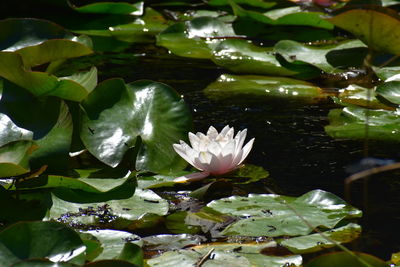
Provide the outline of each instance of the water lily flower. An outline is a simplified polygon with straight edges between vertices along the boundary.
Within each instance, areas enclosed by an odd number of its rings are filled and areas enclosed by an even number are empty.
[[[212,125],[208,130],[206,135],[200,132],[196,134],[189,132],[188,136],[192,147],[180,139],[180,144],[174,144],[173,147],[179,155],[194,167],[201,171],[201,172],[191,174],[174,179],[174,182],[183,182],[200,180],[210,175],[220,175],[236,170],[248,155],[254,143],[254,138],[252,139],[243,147],[247,132],[247,129],[240,131],[234,137],[234,128],[227,125],[222,130],[220,134]]]

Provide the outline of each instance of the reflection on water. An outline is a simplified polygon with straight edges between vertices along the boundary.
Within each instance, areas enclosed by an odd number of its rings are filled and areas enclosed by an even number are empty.
[[[149,79],[165,83],[176,89],[190,106],[193,112],[195,131],[205,132],[211,124],[219,130],[227,124],[238,130],[248,128],[248,138],[256,137],[253,149],[246,162],[262,166],[269,171],[281,194],[297,196],[314,189],[322,189],[344,197],[343,180],[350,175],[346,170],[351,165],[358,164],[365,154],[363,142],[343,140],[335,140],[325,134],[324,127],[327,123],[327,114],[333,103],[323,103],[319,105],[294,107],[286,103],[264,103],[240,104],[224,101],[212,101],[206,98],[201,91],[225,71],[208,60],[197,60],[181,58],[166,54],[164,50],[153,49],[150,56],[142,55],[122,61],[117,64],[109,62],[99,67],[102,79],[118,76],[129,82],[141,79]],[[364,210],[364,216],[361,222],[364,232],[360,242],[356,243],[354,248],[368,252],[386,259],[390,259],[390,254],[400,250],[400,236],[396,236],[397,228],[400,222],[398,211],[400,207],[400,182],[399,177],[392,172],[369,178],[368,192],[361,181],[352,185],[352,202],[355,206]],[[369,142],[368,153],[370,157],[398,160],[399,153],[396,145]],[[365,193],[367,198],[363,200]]]

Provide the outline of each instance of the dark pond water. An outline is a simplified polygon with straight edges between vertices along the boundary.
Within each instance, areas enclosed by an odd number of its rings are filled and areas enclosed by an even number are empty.
[[[348,167],[360,168],[360,161],[367,156],[382,159],[392,159],[397,161],[399,156],[398,145],[368,142],[368,151],[364,142],[344,140],[334,140],[325,134],[324,127],[328,122],[327,117],[329,109],[333,107],[331,102],[308,106],[294,106],[287,103],[266,103],[262,102],[247,104],[236,102],[210,100],[201,91],[222,73],[228,72],[215,65],[211,61],[180,58],[167,53],[164,49],[149,46],[134,48],[123,54],[106,56],[101,59],[102,64],[97,64],[101,80],[114,77],[122,77],[127,82],[145,79],[163,82],[173,87],[180,93],[191,108],[194,120],[195,131],[206,131],[211,124],[219,129],[228,124],[236,129],[248,128],[248,137],[255,137],[256,141],[252,151],[247,159],[249,163],[262,166],[269,171],[275,192],[282,194],[297,196],[314,189],[323,189],[344,198],[344,179],[349,176]],[[351,188],[351,203],[365,212],[360,222],[363,227],[363,236],[350,248],[371,253],[385,259],[389,259],[391,254],[400,250],[400,181],[398,173],[390,172],[368,178],[367,182],[355,182]],[[268,192],[265,188],[257,188],[258,192]]]

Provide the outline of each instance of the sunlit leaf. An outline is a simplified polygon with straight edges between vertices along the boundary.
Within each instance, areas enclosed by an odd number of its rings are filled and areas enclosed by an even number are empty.
[[[354,139],[362,139],[367,138],[373,140],[378,140],[392,142],[400,142],[400,131],[399,124],[400,118],[397,111],[384,110],[380,109],[376,110],[371,110],[355,106],[350,106],[342,109],[334,109],[330,111],[328,116],[330,124],[325,127],[325,131],[331,136],[335,138]],[[366,125],[368,122],[368,136],[366,132]]]
[[[277,4],[276,3],[276,2],[271,1],[259,0],[234,0],[232,1],[238,4],[244,4],[255,7],[263,8],[267,9],[272,7]],[[229,0],[210,0],[206,3],[212,6],[218,6],[229,5]]]
[[[113,259],[117,259],[121,254],[123,250],[126,243],[130,243],[137,244],[141,245],[142,243],[140,237],[134,234],[128,232],[113,230],[102,229],[104,230],[95,230],[81,231],[81,237],[84,241],[86,239],[91,240],[93,237],[101,243],[102,250],[100,254],[92,260]]]
[[[389,81],[384,83],[377,86],[376,91],[377,95],[382,97],[386,100],[392,103],[399,105],[400,103],[400,81]]]
[[[229,39],[221,42],[214,50],[212,59],[216,64],[226,68],[237,73],[250,73],[255,74],[276,75],[289,76],[297,73],[288,69],[287,69],[281,65],[275,56],[275,50],[271,48],[257,46],[248,41],[239,39]]]
[[[169,27],[157,36],[157,45],[163,46],[170,50],[173,53],[179,56],[194,58],[212,58],[212,50],[219,42],[225,38],[234,36],[236,35],[233,30],[231,24],[222,21],[217,18],[207,17],[200,17],[189,21],[177,23]]]
[[[85,247],[78,234],[72,229],[60,223],[54,222],[42,222],[20,222],[12,225],[0,232],[0,263],[4,266],[9,266],[9,264],[15,263],[17,259],[23,260],[37,258],[46,258],[54,262],[63,262],[72,261],[76,263],[83,264]]]
[[[322,92],[320,88],[310,83],[303,81],[289,78],[279,77],[260,76],[250,75],[240,75],[223,74],[214,82],[209,85],[205,89],[205,94],[211,98],[224,99],[235,98],[239,99],[248,98],[255,101],[278,100],[280,99],[288,101],[293,100],[314,103],[326,98],[326,95]]]
[[[338,96],[339,100],[343,105],[348,104],[371,108],[374,109],[389,109],[391,108],[379,101],[376,97],[376,91],[372,88],[367,88],[352,84],[341,90]]]
[[[256,21],[271,25],[294,25],[309,26],[326,29],[333,29],[334,25],[320,17],[324,13],[316,12],[309,12],[302,10],[299,6],[276,9],[263,13],[256,11],[251,10],[247,10],[236,4],[231,1],[231,5],[234,11],[235,15],[241,17],[250,18]]]
[[[332,228],[344,218],[352,218],[361,216],[361,211],[354,208],[347,204],[340,198],[330,193],[320,190],[313,190],[297,198],[293,197],[286,197],[272,194],[264,195],[251,194],[247,197],[242,197],[234,196],[210,202],[207,206],[221,213],[236,216],[243,219],[227,227],[222,233],[226,235],[265,236],[269,236],[273,237],[277,236],[288,235],[294,236],[307,234],[317,227]],[[299,218],[300,214],[308,223]]]
[[[72,7],[77,11],[83,13],[100,13],[111,14],[132,15],[142,15],[143,11],[143,7],[144,3],[142,2],[138,2],[133,4],[126,2],[96,2],[98,3],[94,3],[78,7],[74,6]]]
[[[22,140],[20,141],[11,142],[7,144],[0,147],[0,177],[11,177],[16,176],[27,173],[30,170],[29,161],[30,156],[37,147],[34,141],[26,140],[24,141]]]
[[[0,146],[2,146],[8,143],[16,141],[25,140],[31,140],[33,137],[33,133],[30,131],[23,128],[19,127],[5,114],[0,113]]]
[[[81,204],[64,201],[53,195],[53,205],[50,210],[48,218],[51,219],[56,219],[61,217],[66,214],[72,213],[73,215],[63,218],[69,223],[94,224],[99,220],[98,215],[104,213],[104,208],[111,212],[110,216],[115,216],[131,221],[136,220],[147,214],[151,214],[164,215],[168,212],[169,208],[168,202],[149,190],[136,189],[135,194],[131,197],[127,199],[115,200],[111,200],[104,202],[85,204]],[[92,210],[92,215],[85,214],[84,209],[87,209],[88,213]]]
[[[313,252],[332,247],[336,246],[336,243],[347,243],[352,241],[359,237],[361,233],[361,226],[351,223],[341,227],[333,230],[322,232],[322,234],[326,237],[330,239],[328,240],[317,233],[305,236],[296,237],[288,239],[285,239],[279,242],[279,244],[287,248],[292,252],[297,254],[301,254]]]
[[[387,10],[387,14],[378,10],[366,9],[354,9],[342,13],[327,20],[334,24],[334,25],[350,32],[367,44],[369,48],[379,51],[388,52],[396,55],[400,55],[400,20],[394,16],[391,15],[392,11]]]
[[[163,172],[178,169],[182,169],[185,165],[182,160],[173,150],[172,144],[185,139],[187,133],[191,127],[191,118],[189,110],[185,103],[173,89],[164,84],[146,80],[134,82],[127,85],[120,79],[113,79],[101,83],[89,96],[84,102],[83,106],[86,112],[82,119],[81,134],[82,141],[91,153],[105,163],[114,167],[120,163],[126,151],[136,145],[136,139],[140,136],[142,143],[140,147],[136,161],[136,169]]]
[[[367,52],[365,44],[358,40],[348,40],[337,44],[321,45],[318,46],[304,45],[294,41],[288,40],[284,40],[277,43],[274,47],[277,53],[281,54],[288,62],[297,62],[295,61],[305,62],[315,66],[324,71],[330,73],[341,72],[342,69],[348,67],[358,67],[362,65],[365,56]],[[350,63],[348,59],[349,55],[351,55],[352,59]]]

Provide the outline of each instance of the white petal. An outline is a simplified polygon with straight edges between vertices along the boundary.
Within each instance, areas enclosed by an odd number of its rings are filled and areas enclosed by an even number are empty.
[[[207,132],[207,136],[210,138],[208,139],[215,140],[218,135],[218,131],[212,126],[210,126]]]
[[[208,171],[213,174],[218,175],[226,173],[231,171],[232,154],[229,154],[225,156],[220,156],[218,157],[213,155],[213,156],[210,163]]]
[[[198,173],[194,173],[179,177],[176,178],[172,181],[178,183],[183,183],[191,181],[198,181],[203,179],[210,175],[210,173],[208,172],[196,172]]]
[[[233,132],[233,127],[231,128],[230,129],[229,125],[226,125],[221,131],[219,135],[221,136],[225,136],[231,129]]]
[[[237,141],[236,148],[234,149],[241,150],[245,140],[247,133],[247,129],[242,130],[244,131],[239,131],[235,137],[235,138]]]
[[[216,155],[219,155],[222,151],[221,145],[217,142],[212,142],[208,145],[207,150],[210,154]]]
[[[200,138],[196,135],[190,132],[189,132],[188,136],[190,141],[190,143],[193,149],[198,151],[199,149]]]
[[[223,148],[220,155],[225,156],[229,154],[234,154],[235,150],[236,143],[235,140],[230,140]]]
[[[239,161],[238,165],[241,164],[248,155],[252,148],[255,138],[251,139],[243,148],[243,154],[240,161]]]
[[[193,165],[194,161],[194,157],[196,156],[196,152],[188,146],[185,142],[181,141],[181,144],[173,144],[173,147],[176,152],[184,159],[189,163],[192,165]]]

